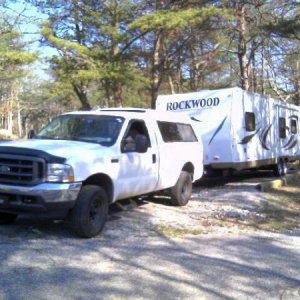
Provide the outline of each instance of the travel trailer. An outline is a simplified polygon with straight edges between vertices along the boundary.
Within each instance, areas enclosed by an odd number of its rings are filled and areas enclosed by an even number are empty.
[[[299,107],[265,96],[245,91],[240,88],[231,88],[215,90],[205,90],[192,93],[165,95],[159,95],[155,106],[159,110],[184,113],[189,115],[192,119],[198,121],[199,126],[198,133],[201,136],[204,148],[204,163],[206,171],[213,170],[236,170],[265,168],[274,170],[275,176],[284,176],[287,171],[287,162],[296,160],[300,158],[299,139]]]

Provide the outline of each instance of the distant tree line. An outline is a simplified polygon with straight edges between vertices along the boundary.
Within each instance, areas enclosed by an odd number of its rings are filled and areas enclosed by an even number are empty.
[[[55,48],[58,53],[48,59],[50,79],[46,82],[29,77],[28,66],[38,58],[38,54],[30,52],[24,43],[17,25],[25,21],[21,14],[13,14],[8,8],[8,1],[0,0],[1,9],[0,24],[0,86],[1,112],[0,127],[6,125],[6,129],[12,117],[18,121],[18,134],[23,133],[27,123],[41,125],[39,119],[48,120],[55,114],[71,109],[90,109],[96,106],[122,106],[155,107],[156,96],[161,93],[178,93],[196,91],[201,89],[239,86],[246,90],[268,95],[300,105],[300,1],[284,0],[265,1],[259,0],[238,1],[172,0],[43,0],[26,0],[42,13],[48,15],[48,20],[40,24],[41,48],[46,45]]]

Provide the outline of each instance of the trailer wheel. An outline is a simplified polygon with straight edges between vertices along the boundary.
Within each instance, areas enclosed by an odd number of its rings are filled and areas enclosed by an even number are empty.
[[[177,182],[173,188],[171,188],[171,201],[172,205],[177,206],[183,206],[187,204],[191,196],[192,190],[192,177],[190,173],[185,171],[181,171],[180,175],[177,181]]]
[[[14,222],[16,220],[17,216],[17,214],[7,213],[0,212],[0,225],[10,224]]]
[[[283,160],[281,161],[282,163],[282,167],[281,165],[282,170],[282,174],[280,175],[285,176],[287,173],[288,168],[287,165],[287,161]]]
[[[274,165],[273,172],[276,177],[278,177],[286,175],[287,171],[287,162],[285,160],[281,159],[277,162],[278,163]]]
[[[74,231],[81,237],[86,238],[90,238],[97,235],[102,230],[107,219],[108,213],[108,198],[106,193],[103,188],[97,186],[91,185],[86,185],[88,186],[83,186],[77,199],[75,207],[71,210],[71,223]]]
[[[276,177],[280,177],[281,175],[281,162],[279,161],[274,165],[273,170],[273,172]]]

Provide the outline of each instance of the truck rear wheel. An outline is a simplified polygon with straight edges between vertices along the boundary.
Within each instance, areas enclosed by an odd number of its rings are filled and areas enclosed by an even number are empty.
[[[95,236],[101,232],[107,219],[108,213],[108,198],[106,193],[103,188],[97,186],[91,185],[86,185],[88,186],[83,186],[77,199],[76,204],[71,213],[71,220],[72,226],[75,232],[81,237],[85,238],[89,238]]]
[[[191,196],[192,190],[192,177],[190,173],[185,171],[182,171],[179,177],[177,182],[173,188],[171,188],[171,203],[176,206],[183,206],[187,204]]]
[[[10,224],[14,222],[16,220],[17,216],[17,214],[6,213],[0,212],[0,225]]]

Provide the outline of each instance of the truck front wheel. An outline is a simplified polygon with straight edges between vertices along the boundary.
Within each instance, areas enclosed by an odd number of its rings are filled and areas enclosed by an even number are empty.
[[[75,232],[81,237],[85,238],[89,238],[95,236],[100,233],[103,228],[108,216],[108,198],[106,193],[103,188],[97,186],[91,185],[83,186],[78,196],[75,207],[71,210],[71,220],[72,226]]]
[[[190,173],[185,171],[181,171],[180,175],[177,181],[177,182],[173,188],[171,188],[171,203],[176,206],[183,206],[187,204],[191,196],[192,190],[192,177]]]
[[[16,220],[17,216],[17,214],[6,213],[0,212],[0,225],[10,224],[14,222]]]

